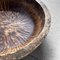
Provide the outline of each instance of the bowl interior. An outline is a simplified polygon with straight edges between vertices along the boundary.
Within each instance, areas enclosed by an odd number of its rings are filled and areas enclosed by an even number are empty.
[[[44,26],[45,21],[45,17],[44,12],[41,6],[35,2],[32,1],[34,0],[0,0],[0,34],[1,32],[0,37],[0,42],[1,40],[0,47],[0,52],[7,51],[4,53],[1,53],[2,57],[6,52],[6,54],[12,53],[10,52],[12,51],[8,52],[9,48],[11,51],[12,47],[14,49],[19,46],[19,49],[16,49],[16,51],[12,50],[13,54],[14,53],[19,50],[24,46],[29,44],[32,40],[38,36],[42,30]]]

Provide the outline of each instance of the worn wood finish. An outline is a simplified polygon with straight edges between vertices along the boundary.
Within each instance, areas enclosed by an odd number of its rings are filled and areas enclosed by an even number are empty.
[[[42,40],[47,34],[49,30],[50,26],[50,21],[51,23],[50,16],[50,15],[47,9],[43,3],[41,2],[40,1],[40,5],[34,0],[0,0],[0,13],[2,11],[6,12],[5,11],[20,12],[20,10],[25,10],[31,17],[34,23],[34,29],[31,35],[26,41],[24,44],[18,45],[17,43],[16,47],[14,44],[15,47],[11,47],[11,46],[2,50],[1,52],[0,50],[0,59],[5,60],[13,60],[20,59],[24,57],[30,53],[34,50],[41,44]],[[6,32],[5,35],[4,37],[1,38],[4,38],[4,42],[5,42],[6,38],[5,36],[8,35]],[[9,31],[7,32],[10,32],[9,27],[8,29]],[[3,34],[4,36],[4,33],[2,32]],[[8,43],[7,47],[9,45]],[[1,20],[1,16],[0,18]],[[0,31],[1,32],[3,30]],[[11,31],[12,33],[12,30]]]

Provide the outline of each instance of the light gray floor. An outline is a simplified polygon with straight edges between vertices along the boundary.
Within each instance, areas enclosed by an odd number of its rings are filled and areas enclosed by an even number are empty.
[[[51,21],[52,19],[51,24],[51,26],[50,31],[48,35],[45,39],[41,45],[42,46],[40,46],[31,54],[23,59],[21,60],[60,60],[60,0],[42,0],[49,10],[51,15]],[[41,0],[37,0],[38,2]]]

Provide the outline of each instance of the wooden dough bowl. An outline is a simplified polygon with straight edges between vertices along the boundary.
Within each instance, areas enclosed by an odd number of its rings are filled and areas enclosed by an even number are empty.
[[[50,27],[50,23],[51,23],[51,18],[48,10],[45,5],[40,1],[40,4],[37,1],[34,0],[0,0],[0,60],[17,60],[22,58],[28,55],[28,54],[30,54],[31,52],[34,51],[41,43],[44,37],[45,38],[46,35],[46,36],[49,30]],[[26,14],[24,13],[27,12],[30,16],[34,24],[34,28],[33,29],[32,28],[28,30],[29,26],[33,27],[33,26],[32,26],[33,24],[31,25],[28,24],[28,23],[25,23],[25,22],[28,22],[28,21],[25,21],[26,20],[26,18],[28,18],[28,17],[25,17]],[[22,20],[19,20],[21,15],[21,10],[23,14],[22,15],[24,15],[24,20],[25,22],[22,24],[22,22],[21,22]],[[27,35],[29,37],[26,40],[24,40],[24,36],[26,36]],[[32,29],[32,33],[29,35],[29,32],[28,31]],[[23,25],[25,26],[24,23],[27,24],[26,26],[28,26],[24,28]],[[27,29],[27,31],[25,31],[25,28]],[[20,35],[23,35],[23,36],[20,36]],[[21,43],[22,40],[23,42]],[[24,11],[26,11],[24,12]],[[24,14],[25,14],[25,15]],[[22,27],[23,27],[23,28]],[[27,28],[28,27],[28,28]],[[20,28],[20,29],[19,28]],[[22,30],[21,30],[22,29]],[[21,31],[20,31],[21,30]],[[25,34],[25,35],[24,34]],[[27,35],[28,34],[28,35]],[[28,35],[29,35],[29,36]],[[24,41],[23,40],[24,40]]]

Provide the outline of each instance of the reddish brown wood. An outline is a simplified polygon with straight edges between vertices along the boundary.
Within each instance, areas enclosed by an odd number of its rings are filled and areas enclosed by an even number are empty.
[[[13,47],[9,48],[11,47],[6,48],[1,51],[0,52],[0,59],[5,60],[13,60],[20,59],[26,56],[36,49],[41,43],[43,38],[47,35],[48,32],[50,27],[51,19],[49,12],[45,5],[41,2],[39,3],[41,4],[38,3],[34,0],[0,0],[0,12],[5,11],[19,12],[21,9],[26,11],[31,17],[34,23],[34,29],[31,35],[24,44],[19,45],[17,44],[16,46],[14,45],[16,47]],[[5,33],[1,31],[4,31],[0,29],[0,32],[3,33],[3,35],[1,35],[0,39],[1,41],[1,38],[5,38],[6,39],[3,39],[4,41],[3,40],[3,44],[2,47],[7,39],[6,38],[6,34],[7,35],[9,34],[6,33],[4,34]],[[9,27],[8,29],[9,31],[7,32],[10,32]],[[16,41],[13,43],[17,43],[18,42]],[[1,22],[0,20],[0,24],[1,26]],[[11,43],[13,41],[12,39]],[[8,43],[7,47],[9,45]],[[1,16],[0,18],[1,20]],[[5,45],[4,47],[6,47]],[[12,33],[12,30],[11,31]]]

